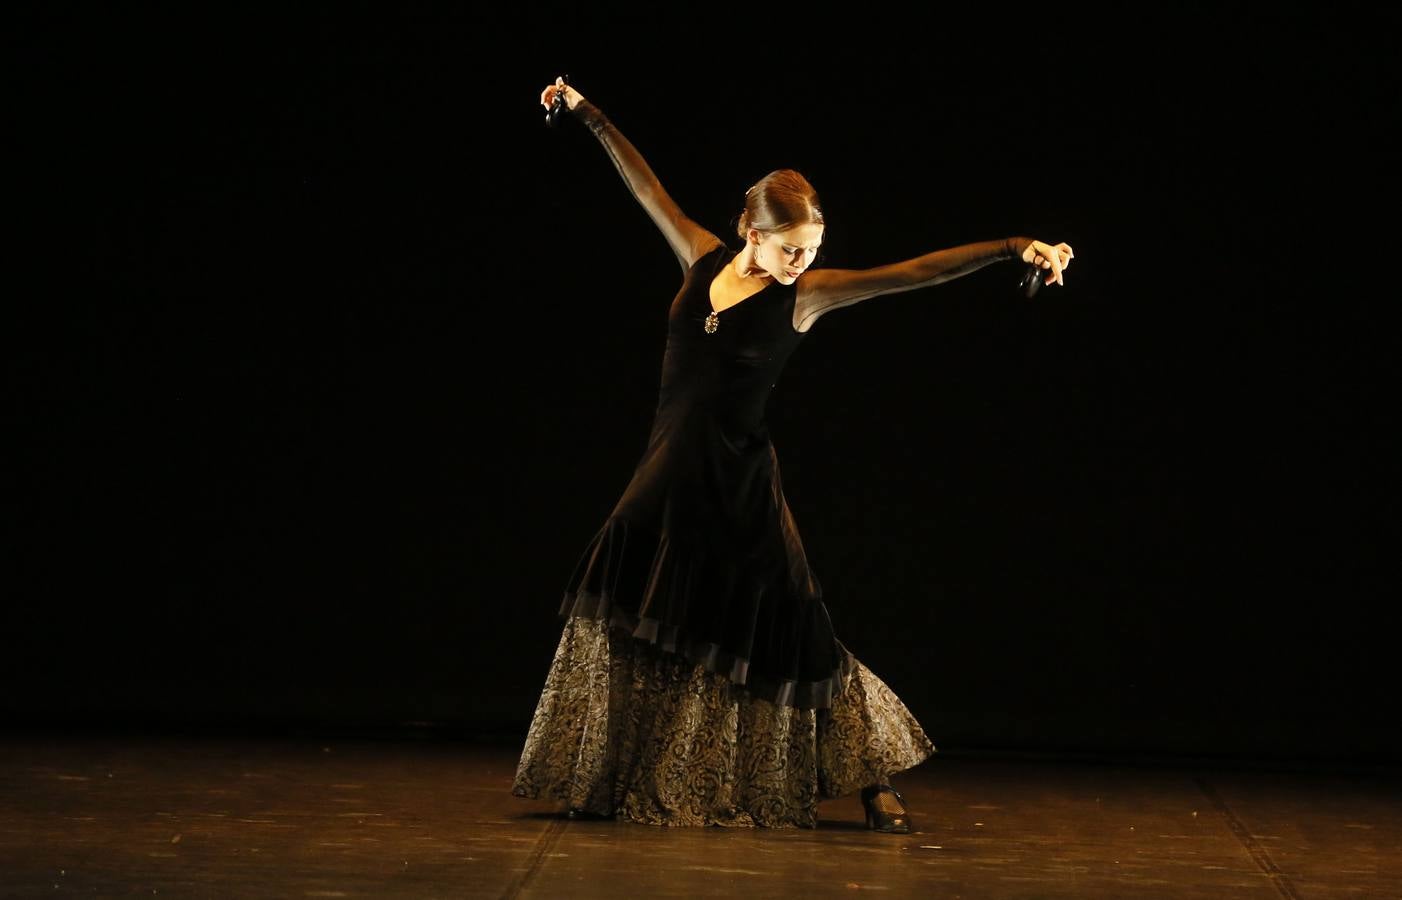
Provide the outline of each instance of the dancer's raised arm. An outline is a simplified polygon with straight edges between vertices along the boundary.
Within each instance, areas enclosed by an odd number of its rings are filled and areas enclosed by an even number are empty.
[[[541,103],[549,110],[557,91],[563,91],[566,108],[576,115],[589,128],[604,147],[630,191],[657,226],[678,258],[684,273],[700,257],[722,243],[720,239],[686,216],[666,191],[642,155],[605,115],[574,88],[558,78],[556,83],[546,87],[541,96]]]
[[[804,273],[796,288],[796,317],[800,330],[809,331],[813,322],[824,313],[880,295],[908,291],[946,282],[998,261],[1018,259],[1048,269],[1048,282],[1064,283],[1062,273],[1073,255],[1071,247],[1064,243],[1053,246],[1026,237],[1009,238],[972,243],[932,252],[912,259],[866,269],[817,268]]]

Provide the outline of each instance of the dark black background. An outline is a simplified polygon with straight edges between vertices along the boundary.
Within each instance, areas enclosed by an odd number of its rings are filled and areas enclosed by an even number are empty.
[[[786,490],[839,636],[907,702],[940,748],[1396,759],[1393,492],[1396,361],[1389,319],[1396,240],[1387,217],[1390,22],[1213,14],[1159,21],[1045,17],[1030,10],[842,20],[709,5],[664,28],[654,18],[487,17],[439,7],[338,6],[219,13],[55,7],[29,24],[10,69],[20,93],[11,148],[14,275],[5,328],[9,443],[3,721],[14,727],[379,728],[523,736],[562,625],[555,615],[566,576],[628,480],[647,437],[677,261],[590,133],[573,120],[546,129],[537,96],[562,71],[634,142],[684,210],[731,245],[746,187],[775,167],[799,168],[821,192],[828,219],[823,264],[863,268],[967,242],[1021,234],[1076,248],[1066,285],[1019,299],[1017,265],[992,265],[947,285],[877,298],[824,317],[794,356],[769,405]]]

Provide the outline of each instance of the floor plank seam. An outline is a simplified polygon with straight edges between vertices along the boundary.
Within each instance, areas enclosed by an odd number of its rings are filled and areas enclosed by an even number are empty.
[[[1257,842],[1246,826],[1235,814],[1215,790],[1200,776],[1194,776],[1193,780],[1223,818],[1230,829],[1258,866],[1269,878],[1280,894],[1289,900],[1302,900],[1286,875],[1277,867],[1264,846]]]
[[[502,900],[514,900],[519,897],[529,884],[539,873],[548,855],[558,841],[567,822],[557,819],[549,822],[532,851],[524,871],[506,887],[502,895]]]

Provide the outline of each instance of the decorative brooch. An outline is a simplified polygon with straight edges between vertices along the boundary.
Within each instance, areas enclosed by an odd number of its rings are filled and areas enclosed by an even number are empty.
[[[707,334],[715,333],[718,327],[718,312],[712,311],[705,320],[704,327]]]

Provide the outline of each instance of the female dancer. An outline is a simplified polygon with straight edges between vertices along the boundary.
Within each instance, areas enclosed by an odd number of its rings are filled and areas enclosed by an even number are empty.
[[[770,392],[793,350],[824,314],[877,296],[939,284],[1000,260],[1018,259],[1045,269],[1046,283],[1062,283],[1073,249],[1021,237],[968,244],[869,269],[811,268],[826,226],[817,194],[803,176],[789,168],[771,172],[747,191],[735,232],[745,243],[737,252],[682,213],[634,146],[577,90],[558,78],[539,98],[547,110],[567,111],[588,126],[678,258],[685,280],[670,306],[660,391],[648,445],[622,497],[580,557],[559,609],[565,625],[530,726],[513,784],[514,796],[566,800],[571,818],[620,817],[647,824],[815,827],[817,802],[860,789],[868,827],[885,832],[909,833],[912,820],[888,777],[927,760],[937,750],[900,699],[837,639],[785,496],[763,412]]]

